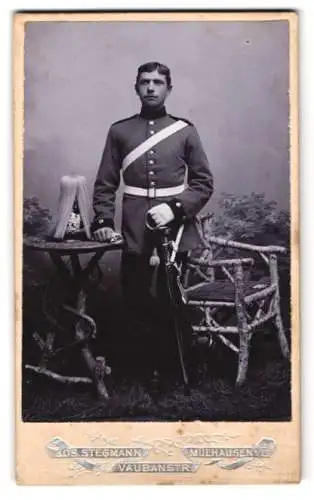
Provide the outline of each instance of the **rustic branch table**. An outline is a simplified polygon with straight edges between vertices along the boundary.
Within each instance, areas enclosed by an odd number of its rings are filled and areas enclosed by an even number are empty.
[[[86,300],[93,274],[98,271],[96,286],[100,281],[102,274],[98,263],[106,251],[121,250],[123,242],[121,238],[111,243],[104,243],[93,241],[85,241],[65,240],[61,242],[49,241],[40,237],[25,237],[24,242],[24,247],[35,251],[48,253],[56,271],[57,287],[53,290],[53,277],[47,285],[47,292],[44,296],[43,304],[44,312],[50,323],[55,327],[53,332],[49,331],[44,339],[37,331],[33,335],[41,350],[41,357],[38,366],[30,365],[25,365],[26,368],[64,383],[82,383],[93,384],[100,398],[108,398],[108,392],[105,382],[105,376],[111,372],[110,368],[106,363],[106,358],[99,356],[94,359],[89,346],[89,342],[96,337],[96,325],[93,319],[86,314]],[[75,347],[80,349],[91,377],[74,377],[63,375],[49,369],[52,360],[58,359],[59,354],[67,355],[72,352]],[[65,329],[59,322],[58,314],[61,310],[65,311],[75,318],[73,324],[74,340],[62,347],[56,346],[56,340]],[[87,257],[84,263],[81,262],[80,257],[83,253]],[[48,305],[50,300],[50,312]],[[51,304],[55,305],[51,310]]]

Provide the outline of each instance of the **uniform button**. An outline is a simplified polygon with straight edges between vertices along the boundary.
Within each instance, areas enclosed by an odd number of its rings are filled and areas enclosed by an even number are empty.
[[[149,163],[151,165],[153,165],[155,163],[154,160],[149,160],[148,164]]]
[[[153,181],[151,181],[150,184],[152,187],[155,186],[156,183]]]
[[[150,150],[149,153],[151,155],[152,155],[156,152],[154,150]]]
[[[154,125],[155,122],[151,120],[150,122],[149,120],[149,125]]]
[[[150,134],[152,135],[156,133],[155,132],[154,130],[150,130]]]
[[[149,171],[149,175],[154,175],[154,171]]]

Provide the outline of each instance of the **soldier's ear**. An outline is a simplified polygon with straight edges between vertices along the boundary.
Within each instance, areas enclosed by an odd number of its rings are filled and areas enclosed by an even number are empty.
[[[134,88],[137,95],[138,95],[138,87],[137,83],[135,83]]]
[[[170,84],[168,87],[168,94],[170,94],[173,88],[172,84],[171,86]]]

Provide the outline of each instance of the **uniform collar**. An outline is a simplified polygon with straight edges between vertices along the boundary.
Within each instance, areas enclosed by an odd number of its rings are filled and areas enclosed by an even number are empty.
[[[157,110],[150,109],[142,107],[140,114],[140,116],[146,119],[155,119],[163,117],[167,115],[166,109],[163,105],[163,107]]]

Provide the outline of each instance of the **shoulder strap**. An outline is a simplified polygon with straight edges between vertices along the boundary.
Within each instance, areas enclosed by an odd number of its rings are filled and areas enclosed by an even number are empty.
[[[182,129],[188,125],[188,123],[181,120],[179,120],[174,123],[170,125],[158,132],[153,136],[147,139],[126,155],[122,162],[122,171],[124,172],[128,167],[132,163],[141,156],[158,143],[172,135]]]
[[[127,121],[131,120],[136,117],[138,116],[135,113],[134,115],[118,120],[112,123],[112,125],[116,125]]]

